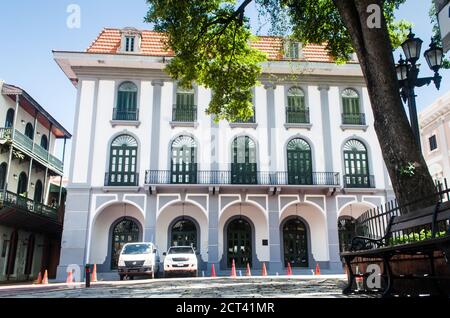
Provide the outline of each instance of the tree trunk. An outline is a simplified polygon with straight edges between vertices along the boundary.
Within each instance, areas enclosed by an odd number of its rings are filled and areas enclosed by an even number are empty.
[[[366,81],[375,120],[374,125],[396,197],[400,205],[415,202],[421,198],[425,198],[411,205],[408,210],[413,211],[418,208],[428,206],[436,202],[436,198],[432,196],[435,187],[422,154],[417,144],[410,126],[401,100],[390,39],[385,18],[381,13],[381,28],[369,28],[367,22],[372,12],[367,12],[369,5],[374,4],[379,6],[382,12],[382,0],[333,0],[352,38],[353,45],[357,54]],[[408,175],[401,172],[402,168],[407,167],[409,163],[413,163],[415,167],[414,175]]]

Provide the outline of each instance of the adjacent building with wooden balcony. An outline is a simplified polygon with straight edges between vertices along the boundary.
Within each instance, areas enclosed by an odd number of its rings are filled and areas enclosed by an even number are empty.
[[[253,89],[253,115],[246,120],[216,122],[206,111],[211,100],[212,91],[193,82],[192,88],[180,87],[164,70],[173,55],[164,44],[165,34],[128,28],[124,29],[105,29],[85,52],[53,52],[56,62],[78,90],[77,111],[68,190],[68,198],[59,277],[65,279],[68,266],[96,263],[100,275],[117,278],[117,257],[123,244],[139,240],[155,242],[162,253],[173,245],[193,245],[198,249],[201,269],[210,268],[214,264],[217,271],[227,272],[233,259],[238,267],[260,268],[265,261],[270,273],[284,272],[288,262],[298,273],[308,273],[319,263],[325,272],[343,272],[339,257],[340,237],[351,231],[352,221],[368,209],[379,206],[394,196],[373,125],[374,120],[367,90],[359,64],[354,60],[344,65],[336,65],[323,46],[286,43],[281,37],[259,36],[252,45],[267,54],[268,62],[264,63],[260,84]]]
[[[60,245],[63,223],[65,193],[60,183],[55,185],[55,177],[61,182],[64,171],[64,155],[66,140],[72,137],[69,132],[59,123],[23,89],[0,81],[0,167],[0,280],[12,280],[21,281],[35,279],[41,269],[47,269],[50,276],[55,276],[58,263]],[[57,142],[62,149],[62,158],[55,157]]]

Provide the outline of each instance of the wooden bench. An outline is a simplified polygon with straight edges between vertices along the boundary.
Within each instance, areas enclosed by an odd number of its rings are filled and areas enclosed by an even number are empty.
[[[386,287],[383,292],[383,296],[390,296],[393,290],[394,281],[398,279],[425,279],[432,280],[433,284],[440,293],[448,296],[449,292],[444,290],[440,287],[439,280],[449,280],[449,276],[443,276],[436,274],[435,265],[435,252],[441,252],[444,256],[447,266],[450,266],[450,228],[446,228],[446,236],[438,237],[438,223],[447,222],[450,218],[450,202],[440,203],[418,211],[414,213],[398,216],[393,216],[389,219],[388,224],[384,232],[384,236],[380,238],[373,238],[358,236],[353,238],[351,244],[350,251],[341,253],[341,257],[347,266],[348,284],[343,291],[344,295],[356,291],[353,287],[356,281],[356,277],[367,277],[367,275],[355,273],[352,268],[352,263],[355,258],[364,258],[372,260],[377,259],[381,261],[384,269],[382,275],[386,280]],[[416,273],[404,275],[395,275],[391,268],[391,261],[393,257],[398,255],[425,255],[429,260],[429,273],[421,275],[417,275]],[[395,245],[393,239],[410,234],[412,229],[420,229],[423,228],[431,228],[431,237],[413,242]]]

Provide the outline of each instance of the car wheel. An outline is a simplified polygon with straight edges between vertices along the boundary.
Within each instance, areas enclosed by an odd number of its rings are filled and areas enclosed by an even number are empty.
[[[124,275],[119,275],[120,277],[120,281],[123,281],[124,279]]]
[[[196,271],[194,271],[192,275],[192,277],[197,277],[198,276],[198,272]]]

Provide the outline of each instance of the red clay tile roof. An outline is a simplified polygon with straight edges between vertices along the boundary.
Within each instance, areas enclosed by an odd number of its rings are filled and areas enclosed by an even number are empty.
[[[117,29],[105,28],[87,50],[88,53],[92,53],[115,54],[119,53],[121,42],[121,30]],[[160,32],[144,30],[142,31],[141,48],[140,54],[150,56],[165,56],[169,57],[175,55],[172,51],[165,48],[164,42],[166,35]],[[283,56],[282,52],[283,46],[283,40],[281,37],[267,36],[258,36],[258,40],[253,43],[253,47],[259,49],[267,54],[269,60],[283,60]],[[312,62],[333,62],[332,58],[328,53],[324,45],[317,45],[309,44],[303,47],[303,59]]]

